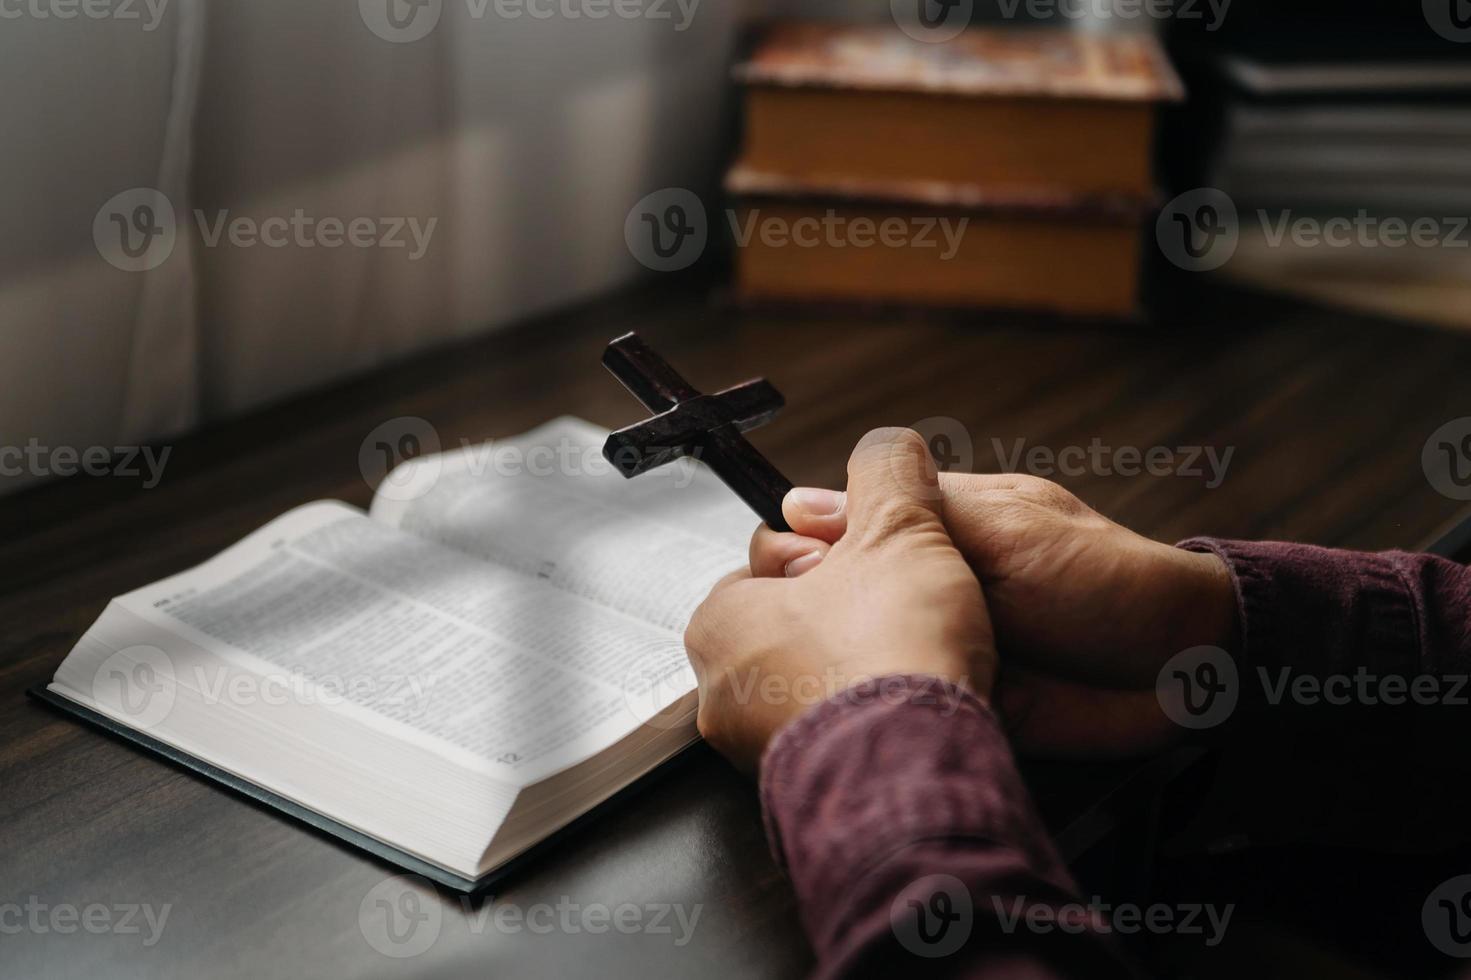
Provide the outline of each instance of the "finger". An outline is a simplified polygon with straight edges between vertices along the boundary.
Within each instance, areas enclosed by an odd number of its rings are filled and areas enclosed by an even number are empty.
[[[739,584],[752,579],[749,567],[743,567],[730,572],[715,583],[706,597],[694,611],[686,627],[684,639],[687,654],[698,676],[702,675],[704,659],[703,653],[710,645],[710,639],[719,635],[718,628],[711,625],[712,620],[720,620],[729,615],[723,610],[731,604],[731,594]]]
[[[825,489],[801,487],[794,489],[787,494],[783,502],[783,515],[794,532],[832,544],[841,538],[847,526],[846,496],[843,492]]]
[[[1037,756],[1072,759],[1116,759],[1154,754],[1175,743],[1183,733],[1163,712],[1153,690],[1115,690],[1074,683],[1043,674],[1007,667],[998,681],[993,703],[997,706],[1014,745],[1020,753]]]
[[[872,430],[860,440],[849,459],[847,499],[848,527],[866,534],[886,535],[901,530],[922,527],[940,527],[941,496],[935,466],[925,440],[913,430],[898,428]]]
[[[750,546],[750,573],[757,578],[796,577],[816,566],[826,554],[830,547],[826,542],[798,534],[776,532],[763,524],[754,533]]]
[[[749,566],[736,569],[719,579],[712,587],[709,597],[712,597],[738,582],[752,578],[752,574]]]
[[[794,532],[832,544],[837,542],[846,530],[848,517],[845,492],[822,488],[798,487],[789,492],[783,502],[783,515]],[[939,473],[938,477],[941,493],[949,498],[987,491],[1019,489],[1025,481],[1035,479],[1027,475],[1011,473],[993,474]]]
[[[772,579],[753,579],[748,568],[743,568],[722,578],[694,611],[684,633],[684,645],[698,676],[712,661],[718,663],[730,649],[733,641],[749,634],[754,626],[767,620],[783,586]]]

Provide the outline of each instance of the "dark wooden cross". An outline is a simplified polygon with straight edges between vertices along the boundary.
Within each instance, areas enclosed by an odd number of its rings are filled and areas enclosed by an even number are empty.
[[[635,333],[629,333],[609,343],[602,362],[654,416],[642,422],[610,433],[602,454],[627,479],[687,455],[703,461],[772,528],[779,531],[791,530],[782,517],[781,503],[792,484],[741,435],[771,420],[784,405],[784,397],[765,379],[752,380],[715,394],[702,394],[691,386]]]

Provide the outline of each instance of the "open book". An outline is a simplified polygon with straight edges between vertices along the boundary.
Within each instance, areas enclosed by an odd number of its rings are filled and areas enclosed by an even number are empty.
[[[710,471],[689,459],[626,482],[599,455],[605,430],[565,417],[513,439],[414,459],[388,474],[367,513],[329,500],[290,510],[207,563],[114,599],[61,665],[43,698],[446,885],[469,889],[485,883],[494,871],[696,741],[694,684],[681,641],[687,619],[717,578],[746,561],[745,546],[756,520]]]

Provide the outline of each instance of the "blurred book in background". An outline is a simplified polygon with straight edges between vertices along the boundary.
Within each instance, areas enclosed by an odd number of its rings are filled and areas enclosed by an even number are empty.
[[[1236,206],[1241,240],[1223,271],[1227,277],[1336,306],[1471,328],[1471,233],[1464,222],[1471,209],[1471,69],[1465,43],[1458,43],[1419,4],[1374,9],[1307,3],[1267,4],[1242,0],[1219,33],[1178,31],[1169,48],[1191,88],[1192,104],[1165,131],[1179,166],[1172,166],[1177,189],[1201,185],[1224,190]],[[1293,235],[1294,222],[1324,229],[1336,218],[1336,239]],[[1427,229],[1419,245],[1400,234],[1384,234],[1385,224]]]
[[[1471,209],[1471,105],[1464,96],[1471,91],[1471,60],[1437,62],[1403,55],[1397,60],[1392,49],[1361,61],[1267,58],[1243,52],[1224,52],[1214,64],[1226,101],[1222,133],[1209,181],[1247,205],[1370,209]]]
[[[1008,308],[1087,316],[1130,317],[1137,313],[1140,233],[1156,198],[1150,163],[1156,103],[1182,97],[1179,83],[1153,37],[1096,35],[1061,31],[972,29],[944,43],[925,43],[893,27],[790,24],[771,29],[736,74],[747,98],[744,154],[727,176],[726,188],[733,200],[737,295],[746,300],[813,300]],[[872,230],[890,229],[887,243]]]

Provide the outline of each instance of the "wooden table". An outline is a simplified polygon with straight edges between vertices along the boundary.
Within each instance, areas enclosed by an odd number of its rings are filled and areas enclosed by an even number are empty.
[[[520,907],[677,904],[702,907],[690,942],[676,947],[677,934],[506,931],[443,891],[441,934],[428,952],[403,962],[384,957],[366,942],[357,919],[362,898],[393,869],[24,699],[24,690],[43,683],[110,597],[201,561],[295,504],[328,496],[365,506],[371,496],[356,464],[361,439],[381,421],[408,414],[431,420],[445,445],[520,432],[556,414],[573,413],[612,427],[640,416],[641,409],[597,364],[603,343],[627,329],[639,328],[698,385],[712,387],[765,373],[788,395],[788,413],[752,438],[797,482],[839,485],[848,450],[867,428],[944,416],[972,437],[976,469],[997,468],[992,439],[1058,448],[1070,445],[1235,447],[1224,482],[1208,490],[1200,478],[1088,474],[1060,480],[1107,515],[1166,541],[1196,533],[1287,538],[1366,549],[1416,545],[1460,508],[1430,488],[1419,461],[1425,438],[1444,421],[1471,414],[1471,338],[1325,312],[1280,300],[1195,286],[1191,316],[1148,331],[1037,325],[996,317],[964,322],[914,318],[796,317],[732,313],[661,283],[405,365],[179,441],[155,490],[121,479],[77,479],[0,502],[0,828],[0,974],[19,976],[377,976],[404,972],[488,976],[799,976],[810,962],[787,885],[767,855],[752,787],[705,749],[508,883],[495,901]],[[1126,771],[1033,766],[1028,773],[1049,823],[1075,854],[1106,829]],[[160,941],[145,948],[146,934],[62,934],[49,926],[55,908],[169,906]],[[12,935],[32,907],[44,925]]]

